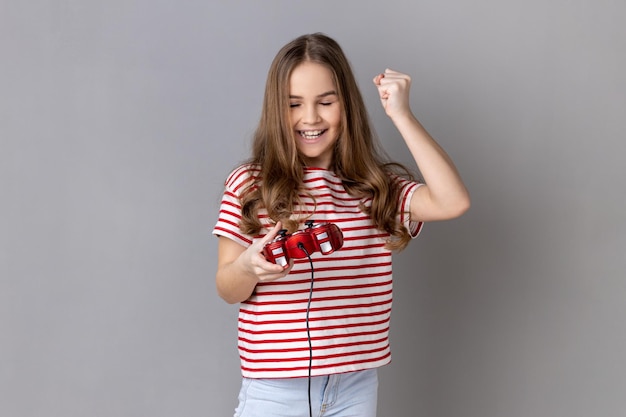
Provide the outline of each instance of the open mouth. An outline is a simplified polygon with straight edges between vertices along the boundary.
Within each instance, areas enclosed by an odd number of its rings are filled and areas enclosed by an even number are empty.
[[[327,130],[328,129],[325,129],[321,130],[309,130],[305,131],[301,130],[297,133],[303,138],[309,140],[314,140],[318,138],[324,134]]]

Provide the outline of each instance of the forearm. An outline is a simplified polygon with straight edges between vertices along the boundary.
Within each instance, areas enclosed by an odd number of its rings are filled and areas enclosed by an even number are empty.
[[[247,248],[226,237],[220,237],[218,244],[218,266],[216,274],[216,285],[218,293],[225,301],[231,304],[247,300],[253,293],[257,284],[262,281],[270,281],[281,278],[288,274],[292,265],[285,267],[267,261],[261,253],[263,246],[274,238],[282,226],[279,221],[272,230],[262,239],[255,242]]]
[[[231,304],[237,303],[247,300],[253,292],[258,282],[258,278],[249,272],[243,265],[239,257],[232,262],[219,266],[216,275],[216,285],[218,293],[222,299]]]

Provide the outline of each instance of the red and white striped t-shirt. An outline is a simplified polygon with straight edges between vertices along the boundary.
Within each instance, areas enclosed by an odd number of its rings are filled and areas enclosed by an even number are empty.
[[[392,253],[383,247],[388,234],[376,229],[369,217],[358,208],[361,199],[350,196],[345,190],[340,179],[331,171],[314,168],[305,168],[304,184],[316,201],[302,194],[302,199],[308,211],[315,210],[310,219],[318,223],[330,222],[336,224],[344,235],[343,248],[328,255],[313,252],[314,286],[309,316],[309,322],[313,355],[311,375],[323,375],[368,369],[384,365],[390,362],[389,325],[392,302]],[[307,377],[309,365],[309,348],[305,321],[311,281],[311,269],[308,259],[296,259],[293,269],[288,276],[273,282],[259,283],[251,297],[240,305],[238,321],[238,344],[243,376],[251,378]],[[264,209],[259,212],[260,221],[266,228],[260,236],[243,235],[238,227],[241,217],[240,195],[259,175],[258,169],[251,165],[244,165],[233,171],[227,180],[217,223],[213,231],[215,235],[228,237],[246,247],[267,232],[272,225]],[[418,183],[399,178],[402,187],[399,216],[414,238],[419,234],[423,223],[409,221],[408,204]]]

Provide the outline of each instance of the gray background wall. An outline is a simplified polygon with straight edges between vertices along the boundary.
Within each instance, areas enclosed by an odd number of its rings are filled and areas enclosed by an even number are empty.
[[[248,154],[249,139],[258,119],[266,71],[277,48],[301,33],[324,31],[339,40],[351,60],[379,134],[392,157],[409,164],[404,145],[380,109],[370,79],[387,66],[413,75],[412,104],[416,114],[454,158],[472,193],[473,207],[462,219],[429,225],[409,249],[397,256],[395,309],[392,326],[393,364],[381,370],[380,415],[493,417],[622,416],[626,413],[626,307],[624,121],[626,113],[626,2],[605,0],[343,1],[330,2],[90,1],[0,1],[0,415],[21,417],[146,416],[230,416],[235,405],[239,379],[235,342],[236,308],[219,300],[213,286],[217,244],[211,234],[225,174]]]

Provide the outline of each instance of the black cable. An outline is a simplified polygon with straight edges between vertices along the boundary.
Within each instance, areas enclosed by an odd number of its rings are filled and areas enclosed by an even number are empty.
[[[314,269],[312,260],[310,255],[302,243],[298,243],[298,247],[305,252],[310,264],[311,270],[311,282],[308,301],[307,305],[305,321],[306,325],[307,337],[309,348],[309,355],[308,378],[308,394],[309,416],[312,417],[313,415],[312,411],[311,390],[312,359],[313,358],[312,343],[310,332],[309,317],[311,303],[314,285]]]

